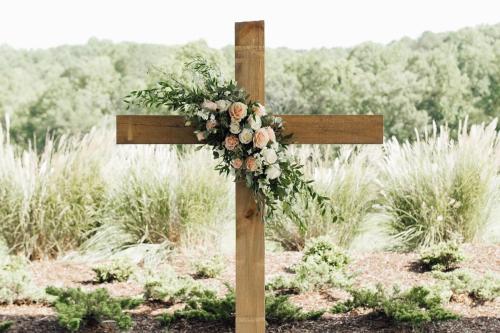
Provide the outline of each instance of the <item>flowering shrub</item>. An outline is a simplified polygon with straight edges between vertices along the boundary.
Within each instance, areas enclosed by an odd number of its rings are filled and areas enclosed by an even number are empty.
[[[284,202],[280,207],[292,216],[291,198],[297,198],[300,193],[305,192],[313,199],[318,202],[324,211],[326,207],[327,198],[316,194],[309,181],[305,180],[301,165],[286,155],[286,140],[290,137],[284,136],[282,119],[269,113],[263,105],[256,101],[248,101],[246,92],[236,86],[235,82],[222,79],[220,72],[202,59],[197,59],[185,66],[195,75],[194,85],[187,85],[172,78],[158,83],[156,88],[132,92],[125,99],[126,103],[149,107],[167,106],[184,115],[186,120],[186,126],[191,126],[195,129],[194,133],[199,142],[212,147],[214,157],[220,161],[216,168],[221,173],[227,174],[234,172],[236,180],[245,181],[247,186],[253,190],[261,207],[266,206],[270,215],[278,206],[278,202]]]

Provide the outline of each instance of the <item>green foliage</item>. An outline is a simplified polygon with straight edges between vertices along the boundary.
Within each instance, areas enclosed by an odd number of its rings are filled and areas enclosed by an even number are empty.
[[[478,276],[466,270],[459,270],[447,273],[439,272],[434,272],[434,277],[444,281],[449,289],[456,295],[462,294],[466,294],[477,303],[483,303],[488,301],[492,301],[496,298],[500,296],[500,278],[496,275],[492,273],[481,275],[483,276]]]
[[[413,287],[406,291],[402,292],[397,288],[390,294],[379,284],[375,290],[365,289],[351,289],[350,291],[352,298],[344,302],[338,303],[330,310],[334,313],[345,313],[357,308],[371,309],[376,312],[380,313],[397,322],[409,323],[416,326],[426,322],[454,319],[459,317],[442,307],[442,299],[429,288],[421,286]]]
[[[11,321],[0,321],[0,333],[4,333],[8,332],[9,329],[13,324],[15,322]]]
[[[219,276],[223,271],[226,264],[223,256],[213,256],[212,258],[205,260],[200,260],[194,263],[195,273],[196,278],[215,278]]]
[[[301,292],[302,286],[299,280],[294,276],[288,277],[290,276],[285,276],[279,275],[270,281],[266,283],[265,288],[266,290],[271,292],[274,294],[298,294]]]
[[[134,272],[134,267],[130,263],[123,260],[115,260],[115,261],[93,267],[92,269],[96,274],[95,281],[98,283],[123,282],[127,281]]]
[[[235,291],[228,287],[230,291],[223,297],[218,297],[215,292],[207,291],[193,296],[187,303],[185,309],[177,310],[172,314],[164,314],[158,318],[164,326],[168,326],[175,321],[183,319],[188,320],[216,321],[229,325],[234,325],[235,315]],[[287,296],[276,296],[272,295],[266,297],[266,321],[270,323],[281,323],[293,321],[311,320],[315,320],[322,316],[324,310],[316,311],[304,312],[301,308],[294,305],[290,302]]]
[[[146,282],[144,286],[144,298],[147,300],[160,301],[172,304],[173,303],[184,302],[189,300],[199,294],[203,294],[208,290],[204,286],[190,277],[179,277],[170,267],[162,268],[161,273],[156,273],[146,278]]]
[[[472,241],[477,238],[493,215],[494,209],[498,203],[498,189],[497,185],[499,135],[495,128],[498,123],[494,120],[491,124],[472,126],[469,130],[466,124],[461,125],[457,141],[451,141],[449,131],[445,128],[434,128],[432,133],[426,133],[425,139],[412,143],[401,144],[395,140],[385,143],[386,157],[382,164],[383,206],[392,219],[388,231],[401,242],[401,247],[408,250],[425,247],[445,241],[457,239]]]
[[[43,292],[36,287],[28,270],[26,259],[18,256],[9,256],[0,246],[0,304],[9,304],[17,302],[35,302],[44,300],[45,296]]]
[[[449,241],[434,245],[421,251],[420,254],[419,262],[425,269],[429,270],[448,271],[457,267],[457,265],[465,259],[465,258],[457,242],[453,241]]]
[[[115,299],[110,296],[106,289],[101,288],[87,293],[78,288],[61,289],[53,287],[48,287],[45,291],[49,294],[57,297],[54,303],[55,308],[58,314],[58,320],[60,325],[72,332],[75,332],[87,325],[99,323],[103,320],[114,320],[120,330],[127,330],[131,328],[133,323],[131,317],[122,311],[124,310],[131,309],[141,304],[142,300],[122,299]]]

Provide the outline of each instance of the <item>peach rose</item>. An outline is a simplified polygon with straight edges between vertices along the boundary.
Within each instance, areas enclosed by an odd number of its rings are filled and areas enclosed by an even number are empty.
[[[206,132],[197,132],[196,135],[198,141],[202,141],[206,139]]]
[[[256,114],[256,115],[261,117],[265,115],[266,115],[266,111],[264,106],[260,104],[259,104],[252,106],[252,112]]]
[[[209,130],[214,129],[217,125],[217,121],[213,119],[209,120],[208,120],[206,124],[206,129]]]
[[[234,135],[230,135],[225,138],[225,147],[226,149],[231,151],[235,149],[238,146],[239,142],[238,137]]]
[[[276,136],[274,131],[272,127],[268,126],[264,128],[266,129],[266,130],[270,141],[275,142],[276,140]]]
[[[268,132],[265,128],[261,128],[255,132],[253,139],[254,146],[261,149],[267,146],[267,145],[269,141],[269,137]]]
[[[212,111],[216,111],[217,107],[217,104],[215,102],[205,99],[203,103],[201,105],[202,108]]]
[[[240,158],[236,158],[231,161],[231,163],[232,167],[236,169],[240,169],[242,167],[243,163],[243,162]]]
[[[246,166],[246,167],[249,171],[253,172],[257,170],[258,169],[257,162],[255,158],[251,156],[247,157],[247,158],[245,162]]]
[[[238,122],[242,120],[247,114],[247,105],[243,103],[239,102],[234,102],[229,108],[229,114],[233,120]]]

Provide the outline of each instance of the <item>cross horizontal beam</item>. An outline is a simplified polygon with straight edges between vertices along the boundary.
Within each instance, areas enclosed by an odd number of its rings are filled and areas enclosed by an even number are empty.
[[[383,116],[379,115],[282,115],[284,123],[285,134],[293,133],[292,142],[300,144],[383,144]],[[116,136],[118,144],[200,144],[193,133],[194,128],[185,126],[184,116],[134,115],[119,115],[116,119]]]

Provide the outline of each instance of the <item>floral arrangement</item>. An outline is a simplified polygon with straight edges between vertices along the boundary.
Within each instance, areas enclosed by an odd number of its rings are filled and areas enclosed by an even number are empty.
[[[279,207],[292,218],[299,218],[292,208],[293,199],[303,192],[318,203],[324,212],[328,198],[318,195],[311,185],[312,181],[304,179],[303,166],[287,155],[287,141],[291,136],[283,135],[283,122],[281,118],[273,115],[258,101],[249,101],[246,92],[238,87],[234,81],[224,80],[219,70],[200,57],[185,65],[192,75],[192,82],[188,84],[171,77],[166,80],[158,82],[154,88],[131,92],[125,99],[126,104],[147,107],[159,107],[166,106],[185,116],[185,125],[195,128],[194,133],[199,142],[208,145],[212,148],[214,158],[220,160],[215,169],[224,174],[234,173],[236,181],[245,181],[247,186],[253,190],[260,208],[265,209],[268,217]]]

